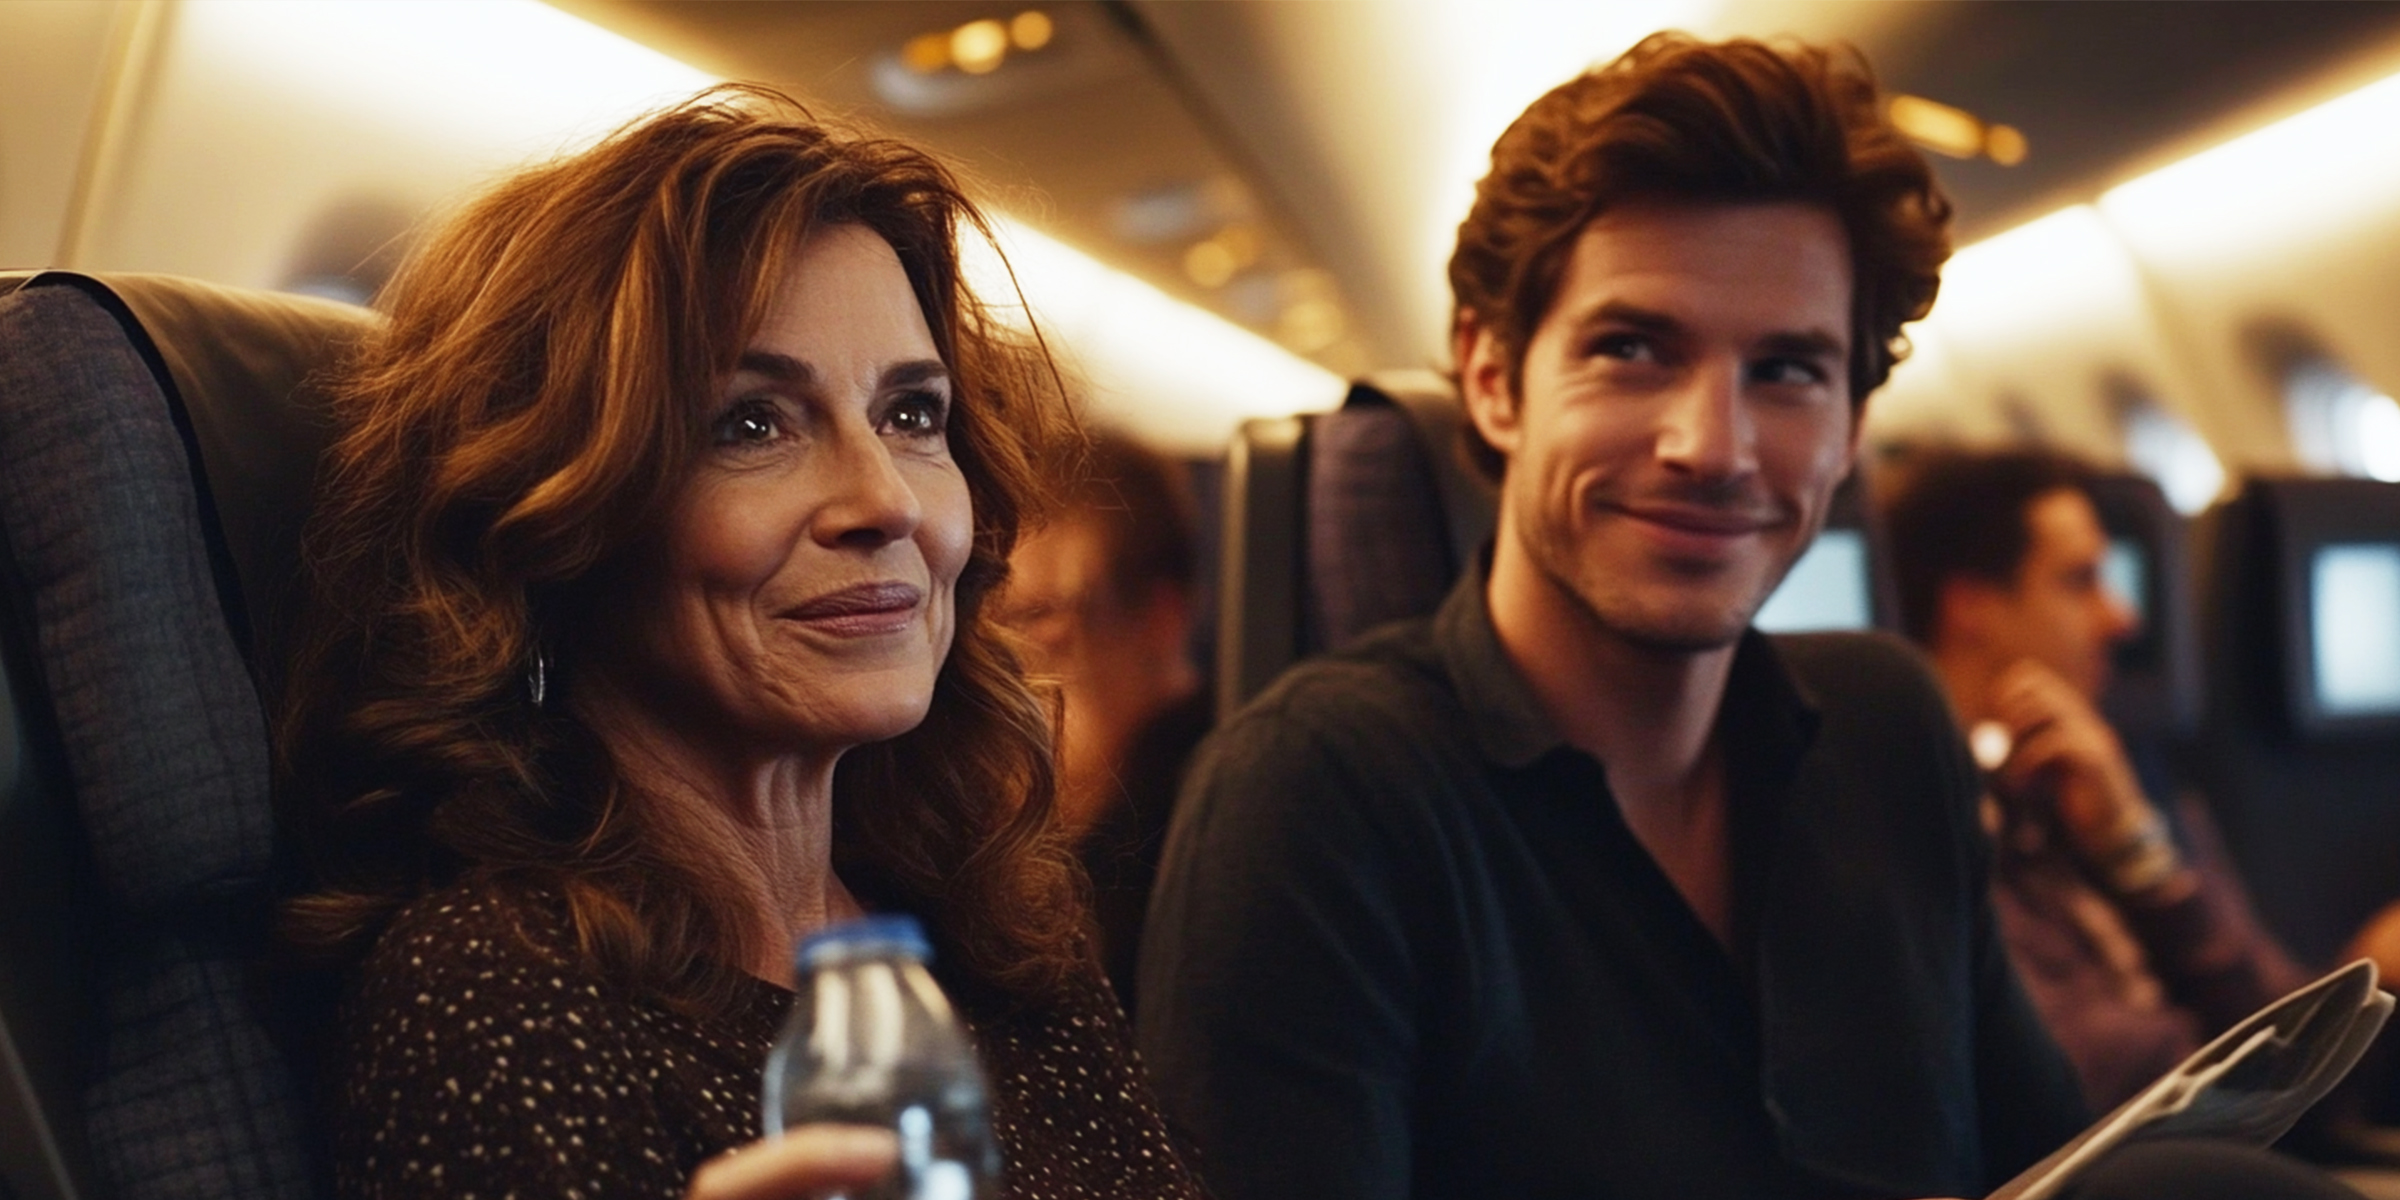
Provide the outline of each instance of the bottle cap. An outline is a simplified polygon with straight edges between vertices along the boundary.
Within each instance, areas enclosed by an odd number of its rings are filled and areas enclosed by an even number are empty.
[[[921,924],[915,917],[903,914],[879,914],[831,924],[802,937],[796,951],[797,966],[802,972],[833,963],[861,958],[905,956],[929,962],[932,950]]]

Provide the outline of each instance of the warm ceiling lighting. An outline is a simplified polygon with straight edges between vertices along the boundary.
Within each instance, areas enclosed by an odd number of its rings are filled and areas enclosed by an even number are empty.
[[[1891,122],[1907,137],[1928,148],[1951,157],[1964,159],[1980,157],[1984,143],[1984,124],[1971,114],[1951,106],[1917,96],[1901,94],[1892,97],[1887,106]]]
[[[2002,166],[2014,166],[2024,161],[2030,148],[2023,133],[2010,125],[1988,124],[1969,112],[1921,97],[1899,93],[1890,99],[1887,110],[1894,127],[1919,145],[1953,158],[1968,159],[1985,157]]]
[[[2022,132],[2007,124],[1994,124],[1985,131],[1984,152],[1994,162],[2003,166],[2016,166],[2025,160],[2029,149],[2027,141]]]
[[[1340,308],[1330,301],[1322,299],[1303,299],[1289,306],[1280,314],[1277,324],[1277,337],[1285,346],[1300,354],[1315,354],[1329,347],[1345,333],[1345,322]]]
[[[1045,13],[1039,10],[1027,10],[1014,17],[1009,24],[1010,39],[1018,50],[1031,51],[1042,49],[1051,41],[1055,31],[1052,19]]]
[[[1212,238],[1192,244],[1185,253],[1183,263],[1187,276],[1196,284],[1205,288],[1219,288],[1230,282],[1239,269],[1235,254],[1220,239]]]
[[[949,66],[951,62],[950,44],[952,35],[942,32],[918,35],[904,44],[900,56],[902,64],[912,72],[923,75],[931,75]]]
[[[948,48],[951,59],[962,72],[977,75],[990,73],[1000,66],[1009,48],[1009,29],[997,20],[985,19],[962,24],[950,34]]]

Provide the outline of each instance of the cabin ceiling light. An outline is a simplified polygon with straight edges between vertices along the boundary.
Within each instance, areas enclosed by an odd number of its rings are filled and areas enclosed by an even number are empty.
[[[1039,50],[1046,46],[1054,36],[1055,28],[1052,19],[1045,13],[1039,10],[1026,10],[1012,19],[1009,26],[1010,39],[1016,49],[1027,51]]]
[[[897,57],[902,65],[918,75],[934,75],[952,67],[967,75],[987,75],[1002,66],[1011,50],[1030,52],[1046,48],[1056,36],[1055,22],[1046,12],[1030,8],[1004,22],[992,17],[968,22],[951,29],[920,34],[904,43]]]
[[[973,75],[987,74],[999,67],[1005,58],[1009,47],[1008,28],[996,20],[985,19],[966,23],[956,28],[950,35],[949,49],[952,60],[961,71]]]
[[[2400,73],[2116,186],[2101,197],[2098,208],[2145,254],[2174,264],[2281,256],[2291,242],[2328,242],[2336,235],[2377,237],[2400,202],[2400,154],[2390,153],[2394,128],[2400,128]]]
[[[1892,122],[1903,134],[1923,147],[1959,160],[1986,157],[2002,166],[2013,166],[2025,160],[2029,147],[2023,132],[2005,124],[1989,124],[1965,110],[1915,95],[1896,94],[1889,100],[1887,111]]]

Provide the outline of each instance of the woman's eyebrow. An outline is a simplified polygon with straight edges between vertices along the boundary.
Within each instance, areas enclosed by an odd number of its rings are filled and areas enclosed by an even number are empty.
[[[947,378],[949,374],[948,366],[938,359],[921,359],[892,364],[883,371],[881,377],[882,384],[887,387],[909,386]]]
[[[810,364],[787,355],[762,350],[746,350],[737,359],[736,370],[763,376],[775,382],[803,386],[812,385],[816,379],[816,372]]]

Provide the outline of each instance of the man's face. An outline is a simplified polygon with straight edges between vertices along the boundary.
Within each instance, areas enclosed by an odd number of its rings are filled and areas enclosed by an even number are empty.
[[[1502,526],[1544,581],[1571,597],[1602,630],[1638,646],[1688,652],[1724,646],[1734,640],[1819,529],[1832,492],[1852,464],[1857,434],[1847,375],[1853,279],[1846,235],[1832,213],[1810,204],[1640,205],[1606,211],[1585,228],[1574,246],[1555,299],[1526,347],[1519,396],[1508,395],[1506,363],[1488,332],[1462,339],[1462,380],[1471,415],[1486,439],[1506,456]]]
[[[2031,658],[2059,674],[2090,698],[2097,698],[2110,680],[2112,648],[2137,630],[2137,616],[2104,583],[2102,567],[2108,548],[2107,537],[2089,500],[2077,490],[2060,488],[2037,497],[2024,511],[2029,545],[2010,587],[1996,599],[1984,634],[1999,658],[2010,661]]]

